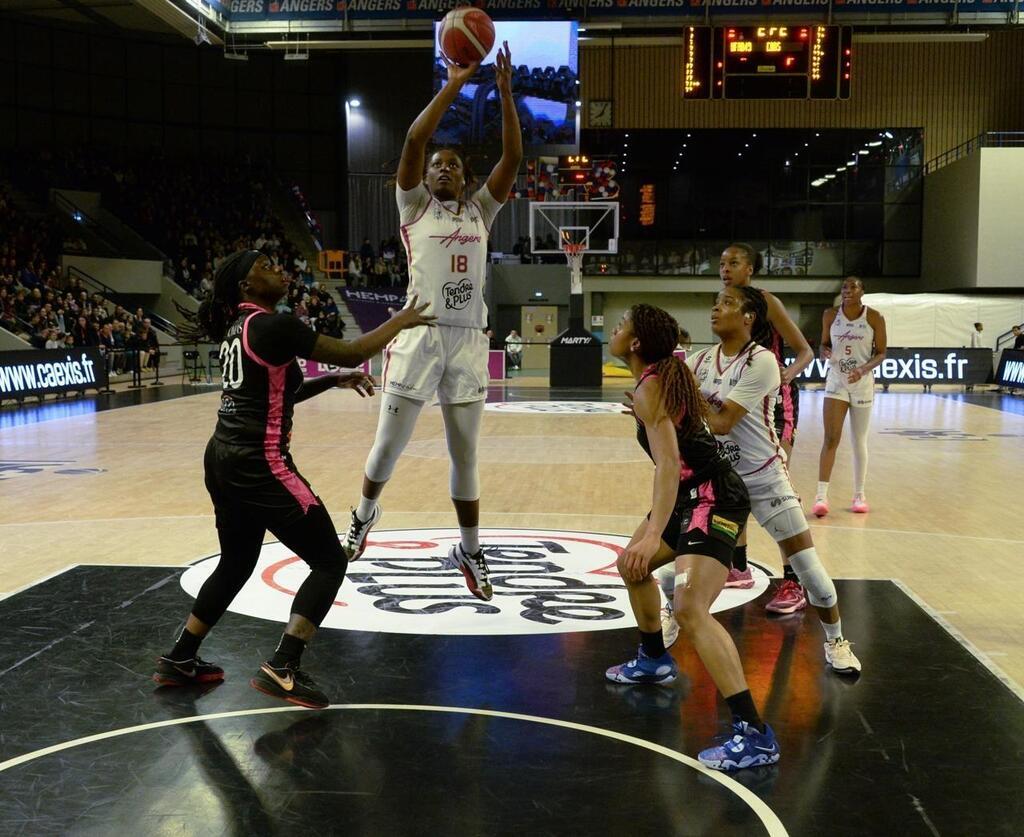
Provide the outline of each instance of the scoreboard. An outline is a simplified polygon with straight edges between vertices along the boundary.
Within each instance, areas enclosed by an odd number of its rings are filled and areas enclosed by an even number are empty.
[[[687,99],[727,98],[782,99],[847,99],[850,95],[852,59],[852,28],[810,24],[790,25],[712,27],[687,27],[684,32],[683,97]]]

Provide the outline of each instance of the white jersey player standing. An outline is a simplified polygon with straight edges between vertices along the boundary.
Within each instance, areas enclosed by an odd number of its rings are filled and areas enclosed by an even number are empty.
[[[711,314],[712,330],[721,342],[687,360],[710,407],[707,424],[725,448],[733,467],[745,483],[750,499],[752,515],[779,546],[785,569],[784,585],[792,585],[800,598],[788,612],[804,608],[808,600],[815,607],[826,635],[825,658],[836,673],[857,674],[862,667],[843,635],[836,588],[820,560],[786,466],[786,457],[775,429],[774,408],[780,385],[780,368],[775,354],[760,344],[770,322],[766,294],[748,285],[726,287],[720,292]]]
[[[378,499],[412,433],[423,404],[436,395],[441,406],[450,460],[450,490],[462,538],[448,553],[448,565],[463,572],[469,591],[485,602],[493,597],[488,570],[479,542],[479,484],[477,453],[487,383],[488,342],[483,332],[488,317],[484,297],[489,228],[513,186],[523,154],[521,131],[511,88],[512,62],[507,42],[496,53],[495,78],[502,108],[502,155],[483,187],[475,191],[464,159],[454,149],[440,149],[426,159],[426,147],[442,117],[480,65],[464,67],[448,63],[448,81],[411,125],[406,137],[396,179],[402,238],[407,252],[410,278],[408,295],[430,304],[424,314],[437,316],[437,326],[426,340],[395,339],[385,350],[382,403],[376,437],[365,467],[361,500],[342,543],[353,561],[364,552],[368,533],[381,517]]]
[[[859,277],[851,276],[844,281],[842,288],[842,305],[824,312],[821,346],[823,355],[829,359],[823,411],[824,437],[819,460],[818,484],[813,512],[820,518],[828,514],[828,487],[845,419],[849,412],[852,435],[854,478],[854,493],[851,510],[856,513],[866,513],[870,510],[864,494],[868,460],[867,438],[874,395],[874,376],[872,371],[885,357],[887,344],[885,322],[880,313],[862,304],[863,284]]]

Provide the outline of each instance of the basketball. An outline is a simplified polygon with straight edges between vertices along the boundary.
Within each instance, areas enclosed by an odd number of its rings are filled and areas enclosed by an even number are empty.
[[[495,36],[494,24],[486,13],[474,7],[460,7],[451,11],[444,17],[438,35],[441,52],[452,62],[464,67],[484,59],[493,47]]]

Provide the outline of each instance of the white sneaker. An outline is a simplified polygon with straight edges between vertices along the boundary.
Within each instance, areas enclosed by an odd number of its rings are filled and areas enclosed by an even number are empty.
[[[834,640],[828,640],[824,645],[825,655],[827,663],[835,672],[845,674],[853,674],[861,671],[861,663],[853,652],[849,641],[841,638]]]
[[[666,604],[661,611],[661,622],[664,646],[667,649],[675,643],[678,637],[679,631],[679,625],[675,618],[670,604]]]
[[[493,595],[492,586],[489,579],[489,570],[482,549],[470,556],[460,544],[456,544],[450,550],[446,559],[446,563],[450,568],[462,571],[467,587],[472,594],[483,601],[490,601]]]
[[[372,528],[380,519],[382,515],[382,508],[378,503],[371,514],[369,520],[363,521],[357,517],[356,509],[352,509],[350,525],[342,541],[342,545],[350,562],[359,559],[365,550],[368,535]]]

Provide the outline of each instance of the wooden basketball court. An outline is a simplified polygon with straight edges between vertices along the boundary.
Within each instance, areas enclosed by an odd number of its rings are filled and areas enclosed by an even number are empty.
[[[845,439],[832,480],[833,514],[811,524],[817,548],[838,585],[846,630],[865,669],[852,683],[825,671],[818,622],[809,612],[782,621],[766,618],[761,597],[736,603],[719,616],[735,637],[756,699],[779,733],[783,756],[777,768],[722,778],[694,765],[719,721],[714,686],[682,641],[672,649],[686,675],[671,689],[612,688],[603,670],[632,654],[634,630],[551,627],[563,611],[541,609],[540,632],[324,628],[310,650],[307,664],[338,704],[320,714],[280,705],[248,688],[248,679],[282,627],[271,615],[232,608],[204,646],[204,655],[224,665],[228,680],[208,694],[156,693],[148,676],[190,607],[181,570],[218,552],[212,512],[202,481],[202,452],[215,421],[218,392],[167,386],[158,401],[104,410],[102,399],[0,410],[0,696],[4,718],[0,747],[1,833],[222,833],[280,833],[297,825],[312,833],[572,833],[859,834],[901,830],[908,834],[1012,834],[1022,808],[1012,765],[998,763],[1024,745],[1024,647],[1017,570],[1024,539],[1018,523],[1024,411],[1009,397],[895,390],[875,397],[867,491],[873,512],[857,516],[845,510],[851,491],[850,453]],[[628,381],[609,381],[601,392],[551,392],[543,379],[525,377],[490,391],[481,447],[482,522],[493,543],[527,537],[558,554],[562,541],[620,543],[648,510],[652,468],[633,438],[633,421],[599,405],[618,401]],[[374,434],[378,402],[337,390],[296,407],[294,459],[344,531]],[[371,537],[401,550],[454,528],[440,410],[427,408],[382,500],[385,516]],[[822,394],[805,391],[791,472],[805,499],[815,486]],[[352,567],[339,599],[384,586],[401,565],[368,555]],[[749,556],[768,575],[782,570],[774,544],[754,524]],[[584,593],[597,603],[616,583],[603,561]]]

